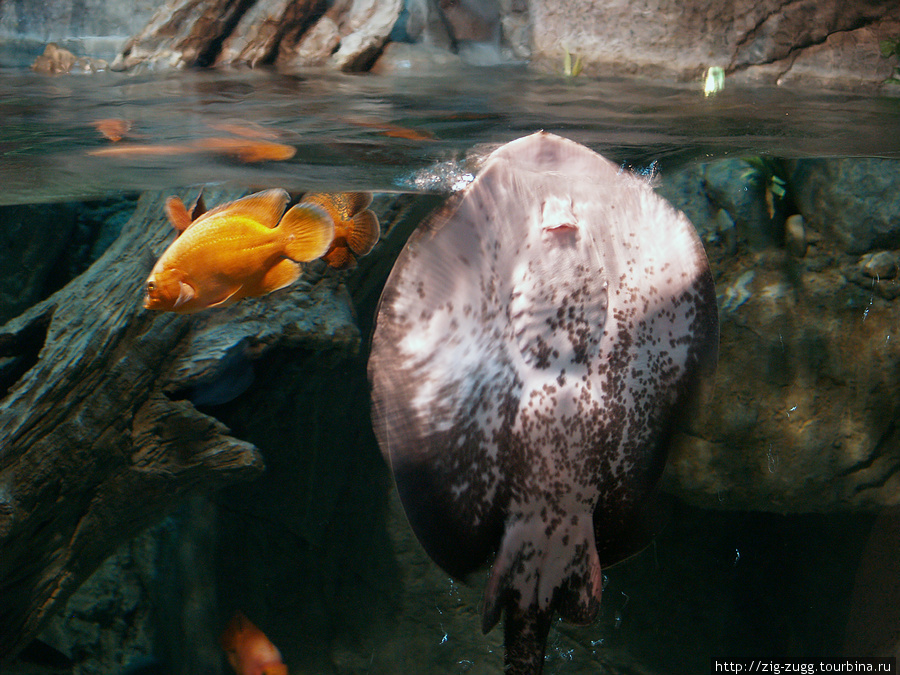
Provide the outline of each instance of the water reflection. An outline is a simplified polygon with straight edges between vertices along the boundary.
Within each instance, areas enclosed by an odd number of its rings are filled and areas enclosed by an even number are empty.
[[[643,167],[659,160],[663,172],[687,160],[747,155],[900,157],[900,108],[893,99],[770,88],[731,87],[705,98],[699,84],[665,86],[641,81],[568,79],[506,68],[498,70],[474,70],[438,79],[311,74],[301,77],[265,71],[151,73],[50,77],[29,72],[0,72],[8,94],[0,103],[2,204],[96,197],[111,190],[166,188],[204,182],[233,182],[282,186],[290,190],[317,189],[416,190],[397,179],[438,162],[458,158],[480,143],[498,144],[539,129],[560,133],[620,161]],[[111,142],[96,131],[98,119],[127,119],[143,143],[185,148],[214,136],[216,126],[236,123],[264,128],[298,151],[289,161],[248,167],[222,155],[182,156],[85,157],[89,151],[101,150]]]
[[[900,158],[900,106],[895,99],[773,89],[731,88],[704,98],[700,86],[552,78],[513,69],[474,72],[440,81],[331,74],[300,77],[257,71],[42,77],[31,73],[0,72],[6,94],[0,99],[0,205],[111,197],[113,193],[182,188],[192,183],[237,183],[248,188],[283,187],[290,191],[361,189],[381,192],[440,192],[472,178],[465,159],[472,149],[495,145],[540,128],[565,135],[633,168],[659,166],[664,182],[683,164],[745,155]],[[266,481],[233,487],[217,496],[219,560],[214,564],[212,546],[190,531],[192,515],[181,512],[133,546],[172,531],[164,559],[183,560],[162,573],[158,585],[181,590],[164,576],[191,573],[203,580],[183,581],[184,587],[206,584],[214,565],[222,603],[257,609],[263,620],[292,639],[278,641],[296,672],[421,672],[423,653],[432,672],[500,672],[502,635],[478,633],[481,576],[470,587],[451,584],[426,558],[395,508],[391,519],[393,541],[386,543],[381,514],[371,507],[388,492],[382,459],[357,438],[363,424],[322,424],[327,410],[366,411],[368,400],[346,405],[350,395],[366,397],[364,369],[348,370],[343,362],[309,383],[318,356],[297,364],[297,352],[260,363],[260,372],[238,402],[215,400],[227,425],[263,449],[269,468]],[[602,615],[593,627],[577,628],[559,623],[547,673],[596,672],[607,663],[635,663],[634,672],[705,673],[711,657],[828,656],[873,654],[900,624],[896,514],[781,515],[736,509],[734,493],[706,473],[712,509],[677,503],[668,526],[648,551],[607,573]],[[748,366],[730,382],[720,382],[719,399],[751,380],[762,392],[786,392],[760,411],[759,395],[736,398],[725,418],[735,430],[733,440],[757,437],[758,454],[746,461],[780,490],[803,486],[811,493],[831,494],[790,464],[790,447],[769,441],[769,429],[819,421],[820,415],[810,408],[829,388],[858,378],[860,395],[871,395],[871,417],[855,422],[896,449],[892,380],[897,372],[891,335],[896,332],[896,307],[869,289],[855,288],[841,274],[850,275],[857,259],[818,244],[802,263],[709,240],[709,253],[729,268],[719,279],[720,304],[732,331],[722,338]],[[248,162],[219,152],[98,157],[88,153],[127,142],[182,148],[200,147],[232,126],[262,129],[297,153],[283,161]],[[89,248],[93,228],[107,227],[134,204],[110,200],[62,217],[21,217],[30,226],[37,222],[67,223],[88,233],[69,240]],[[271,409],[271,390],[284,389],[286,398],[320,403],[276,434],[263,413]],[[805,342],[798,317],[805,312],[810,326],[829,316],[824,310],[846,302],[846,310],[830,322],[841,326],[832,334],[858,340],[838,355],[834,339],[811,333]],[[68,616],[90,624],[101,592],[89,585]],[[173,662],[188,662],[200,643],[181,634],[170,638]],[[128,136],[117,143],[97,132],[95,121],[130,120]],[[330,450],[299,472],[293,456],[317,434],[315,446]],[[778,320],[767,327],[752,310],[763,302],[782,302]],[[416,559],[401,589],[392,557],[398,550]],[[288,506],[302,526],[269,530],[270,510],[281,517]],[[56,266],[66,270],[66,282],[100,254],[77,256]],[[327,474],[346,474],[350,497],[334,490]],[[28,296],[28,305],[64,284],[56,278]],[[853,353],[860,374],[843,376],[838,361]],[[212,536],[211,516],[197,516],[193,528]],[[760,289],[781,288],[783,276],[791,291],[766,299]],[[186,540],[202,550],[189,563]],[[222,656],[213,642],[208,660],[218,664]],[[219,631],[212,608],[207,633]],[[198,624],[172,617],[173,627]],[[884,373],[878,381],[866,379],[866,372]],[[259,585],[246,584],[250,570]]]

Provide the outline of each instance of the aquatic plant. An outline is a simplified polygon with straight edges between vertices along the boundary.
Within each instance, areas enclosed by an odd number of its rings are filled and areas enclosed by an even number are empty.
[[[892,56],[900,57],[900,37],[890,38],[880,41],[880,53],[883,58],[889,58]],[[886,83],[900,84],[900,65],[895,65],[893,73],[890,77],[885,80]]]
[[[573,55],[564,47],[563,75],[566,77],[576,77],[583,71],[583,64],[581,56],[575,56],[573,62]]]

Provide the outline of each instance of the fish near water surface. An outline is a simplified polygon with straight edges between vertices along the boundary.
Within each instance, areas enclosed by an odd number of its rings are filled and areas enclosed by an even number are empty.
[[[196,209],[190,213],[181,201],[171,197],[166,206],[167,215],[179,234],[157,262],[146,282],[145,308],[186,313],[231,304],[243,298],[264,295],[293,283],[302,274],[299,263],[313,260],[325,254],[334,239],[334,221],[323,209],[311,204],[294,206],[285,213],[290,196],[282,189],[270,189],[220,206],[197,216]]]
[[[229,662],[237,675],[287,675],[288,671],[280,652],[264,633],[247,618],[242,612],[238,611],[233,616],[220,637],[220,644],[225,652]]]
[[[714,367],[719,337],[715,291],[704,250],[689,221],[653,192],[649,185],[577,143],[542,132],[509,143],[491,154],[475,180],[413,234],[391,272],[380,301],[369,362],[375,434],[390,467],[411,526],[434,562],[459,579],[493,560],[484,595],[483,630],[488,632],[503,615],[506,674],[539,674],[553,613],[580,625],[595,620],[601,597],[602,567],[622,560],[645,545],[643,522],[664,462],[676,415],[698,376]]]
[[[372,201],[372,194],[356,192],[354,193],[309,193],[303,196],[300,204],[312,204],[321,207],[333,218],[335,225],[335,233],[334,240],[323,258],[332,268],[345,269],[354,266],[358,258],[369,253],[379,239],[380,229],[377,217],[368,207]]]

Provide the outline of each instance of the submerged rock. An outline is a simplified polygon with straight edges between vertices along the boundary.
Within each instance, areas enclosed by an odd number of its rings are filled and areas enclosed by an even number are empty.
[[[795,214],[786,219],[785,224],[785,245],[788,251],[796,258],[802,258],[806,255],[807,247],[807,241],[803,218],[800,214]]]
[[[874,248],[900,248],[900,171],[897,160],[873,158],[846,158],[800,159],[789,163],[789,180],[797,207],[807,223],[835,238],[848,253],[861,254]]]
[[[866,254],[860,259],[859,263],[862,273],[867,277],[878,280],[886,280],[893,279],[897,276],[898,270],[898,255],[890,251],[880,251],[874,253]]]
[[[900,436],[892,424],[900,410],[900,389],[895,382],[900,360],[896,347],[899,287],[897,250],[870,250],[895,240],[898,231],[900,161],[846,159],[842,160],[795,160],[784,175],[784,210],[795,207],[801,212],[786,219],[782,238],[771,232],[754,234],[750,219],[744,218],[744,228],[730,227],[730,212],[765,214],[765,194],[742,189],[741,173],[727,160],[662,176],[661,191],[679,206],[687,209],[705,242],[717,284],[722,331],[716,384],[704,392],[695,421],[680,438],[666,472],[667,490],[703,507],[801,513],[882,507],[900,502]],[[711,182],[709,177],[729,175],[731,179]],[[738,232],[736,246],[729,233]],[[755,227],[766,227],[764,217]]]

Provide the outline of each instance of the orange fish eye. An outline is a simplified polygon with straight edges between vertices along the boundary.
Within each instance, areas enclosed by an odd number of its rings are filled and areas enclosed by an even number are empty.
[[[155,282],[151,280],[147,282],[147,286],[146,287],[148,292],[152,292],[155,291],[157,286]]]

